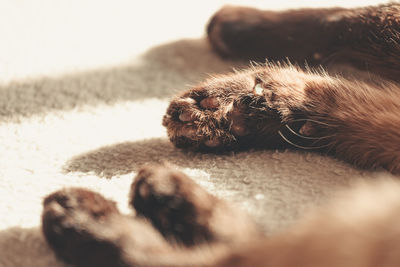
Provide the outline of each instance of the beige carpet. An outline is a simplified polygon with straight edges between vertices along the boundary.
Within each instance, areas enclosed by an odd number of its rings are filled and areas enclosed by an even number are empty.
[[[210,73],[227,71],[240,63],[220,60],[210,49],[203,37],[204,25],[211,14],[227,1],[144,1],[138,5],[132,1],[50,1],[8,0],[0,2],[0,143],[2,148],[0,154],[0,266],[61,266],[45,243],[40,231],[41,202],[44,196],[65,186],[80,186],[96,190],[117,201],[123,212],[129,212],[126,202],[129,186],[139,166],[146,163],[168,161],[187,173],[213,193],[234,202],[247,211],[271,233],[278,231],[292,223],[307,209],[325,202],[337,189],[346,188],[358,179],[373,179],[390,175],[384,172],[361,171],[337,160],[310,153],[265,151],[255,151],[218,155],[190,153],[175,149],[168,141],[161,120],[171,96],[206,77]],[[301,6],[331,6],[336,4],[350,6],[379,2],[360,0],[356,1],[302,1]],[[300,6],[300,0],[277,4],[273,1],[244,1],[248,4],[274,9]]]

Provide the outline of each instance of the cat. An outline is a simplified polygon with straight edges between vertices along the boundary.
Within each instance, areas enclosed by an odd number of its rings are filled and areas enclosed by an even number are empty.
[[[207,28],[209,41],[214,49],[223,56],[244,58],[259,61],[265,58],[276,61],[286,57],[295,62],[256,64],[247,69],[213,77],[173,99],[163,119],[169,138],[177,147],[204,150],[221,151],[254,147],[311,149],[334,156],[362,168],[382,168],[394,174],[400,174],[400,87],[398,80],[400,61],[400,4],[394,2],[383,5],[351,9],[340,8],[269,11],[240,7],[225,7],[213,16]],[[338,201],[320,209],[286,231],[271,237],[266,237],[247,215],[232,205],[208,193],[184,174],[167,165],[144,166],[138,173],[131,186],[129,202],[136,216],[121,215],[115,203],[94,192],[81,188],[62,189],[46,197],[43,203],[42,230],[47,242],[59,258],[75,266],[131,266],[152,267],[205,266],[209,267],[298,266],[338,266],[342,267],[389,266],[400,266],[400,184],[392,179],[361,184]],[[362,81],[331,75],[323,69],[312,67],[333,62],[351,65],[379,76]]]
[[[167,128],[169,137],[176,146],[208,149],[213,148],[281,147],[287,145],[308,148],[316,148],[364,168],[383,168],[393,173],[400,173],[400,89],[397,83],[375,79],[368,82],[328,75],[323,69],[302,68],[289,64],[268,63],[264,65],[256,65],[248,69],[212,78],[174,99],[169,108],[163,122]],[[214,16],[208,28],[209,39],[217,51],[225,55],[231,54],[252,59],[265,58],[278,59],[286,55],[290,60],[305,61],[313,65],[333,59],[338,63],[348,61],[361,68],[396,79],[400,65],[400,17],[400,4],[388,4],[383,6],[349,10],[345,9],[299,10],[280,12],[269,12],[248,8],[224,8]],[[305,146],[300,143],[308,140]],[[289,134],[294,129],[295,133]]]

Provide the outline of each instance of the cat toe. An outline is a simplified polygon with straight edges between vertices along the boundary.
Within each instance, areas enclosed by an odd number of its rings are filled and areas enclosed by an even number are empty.
[[[217,98],[215,97],[207,97],[200,101],[200,106],[205,109],[217,109],[219,106],[219,102]]]
[[[85,213],[90,216],[97,219],[107,216],[113,213],[118,213],[117,207],[115,202],[106,199],[99,194],[82,188],[66,188],[53,193],[45,198],[43,202],[44,210],[43,214],[44,218],[51,217],[52,214],[57,215],[63,214],[67,216],[67,215],[78,212]]]
[[[192,121],[196,118],[191,113],[187,111],[183,111],[179,116],[179,120],[183,122],[187,122]]]
[[[249,134],[250,132],[247,126],[246,127],[245,117],[243,111],[239,110],[241,109],[237,107],[235,108],[234,108],[230,114],[230,118],[232,122],[231,125],[231,132],[232,132],[234,136],[239,137],[245,136]]]
[[[234,135],[239,137],[248,135],[249,134],[249,130],[243,125],[245,124],[239,123],[234,123],[231,128],[231,130]]]
[[[184,127],[182,129],[181,135],[189,139],[194,140],[196,139],[197,134],[197,130],[195,128],[188,126]]]
[[[198,114],[202,109],[211,110],[216,110],[219,106],[219,102],[217,98],[215,97],[206,97],[198,102],[198,105],[195,99],[190,98],[186,98],[180,102],[182,103],[181,109],[180,113],[178,117],[180,121],[185,122],[190,122],[195,120],[196,118],[195,114],[196,114],[196,107],[198,107],[201,109],[197,111]],[[181,102],[185,102],[187,103],[183,103]]]

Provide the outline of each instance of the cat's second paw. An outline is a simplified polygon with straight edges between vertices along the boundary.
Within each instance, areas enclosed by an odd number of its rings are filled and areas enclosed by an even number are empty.
[[[131,205],[139,216],[145,217],[168,239],[181,242],[186,245],[192,245],[201,242],[214,240],[214,234],[209,223],[212,217],[215,206],[221,201],[207,192],[184,174],[178,171],[168,167],[155,165],[143,167],[139,172],[134,182],[131,187],[130,200]]]
[[[163,125],[167,127],[168,135],[171,141],[178,147],[186,147],[198,149],[222,149],[245,146],[259,138],[268,136],[271,137],[271,133],[276,133],[281,121],[280,116],[265,96],[265,93],[260,82],[254,73],[255,72],[247,71],[229,75],[221,76],[207,80],[204,84],[189,90],[173,100],[172,101],[163,120]]]

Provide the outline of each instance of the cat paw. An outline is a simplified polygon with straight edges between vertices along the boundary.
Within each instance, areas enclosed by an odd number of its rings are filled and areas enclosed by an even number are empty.
[[[264,89],[252,71],[246,71],[228,75],[223,75],[207,80],[204,84],[189,90],[178,97],[172,100],[163,119],[163,124],[167,129],[170,140],[178,147],[201,149],[212,149],[216,150],[229,148],[246,147],[263,139],[262,143],[273,137],[280,125],[280,116],[269,99],[265,97]]]
[[[140,170],[131,187],[130,200],[130,204],[136,211],[137,215],[144,217],[151,221],[154,227],[158,229],[163,236],[170,240],[179,241],[186,245],[193,245],[201,242],[213,240],[213,234],[208,224],[209,220],[212,216],[214,205],[220,201],[207,192],[190,179],[184,174],[174,169],[163,166],[147,166]]]
[[[99,194],[80,188],[71,188],[58,191],[46,197],[43,203],[44,208],[42,215],[42,231],[48,243],[59,258],[76,266],[112,266],[119,258],[119,249],[112,242],[108,242],[102,235],[102,233],[113,231],[112,227],[109,227],[108,222],[111,217],[120,215],[114,202],[106,199]]]

